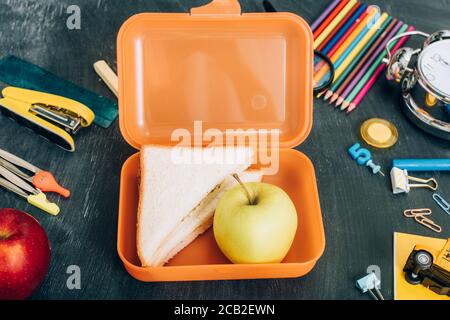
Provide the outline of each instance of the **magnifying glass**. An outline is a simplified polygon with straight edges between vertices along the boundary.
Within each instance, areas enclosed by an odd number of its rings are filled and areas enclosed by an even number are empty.
[[[314,95],[320,94],[330,88],[334,80],[335,74],[335,69],[333,64],[328,56],[318,51],[314,51],[314,78],[313,82],[314,86]]]
[[[335,73],[335,69],[333,64],[329,58],[324,54],[318,51],[314,51],[314,95],[317,95],[327,90],[332,84],[334,80]],[[266,12],[278,12],[269,0],[264,0],[263,4]]]

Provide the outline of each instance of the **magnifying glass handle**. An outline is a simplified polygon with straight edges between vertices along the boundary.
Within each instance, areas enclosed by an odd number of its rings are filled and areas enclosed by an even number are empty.
[[[323,53],[319,51],[314,51],[314,53],[315,57],[319,58],[322,60],[323,64],[321,68],[323,70],[325,66],[329,69],[327,73],[328,74],[329,74],[328,78],[322,84],[315,84],[314,93],[314,95],[320,94],[330,88],[334,80],[335,74],[335,70],[334,65],[328,56]],[[322,70],[318,70],[319,74]]]
[[[267,0],[264,0],[263,5],[265,9],[266,12],[277,12],[277,11],[273,5],[272,4],[272,3]]]

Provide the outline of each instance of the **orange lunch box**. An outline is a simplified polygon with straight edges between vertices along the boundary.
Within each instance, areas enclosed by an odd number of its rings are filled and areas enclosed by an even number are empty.
[[[264,176],[264,181],[279,186],[289,194],[297,208],[299,225],[296,237],[289,253],[282,263],[258,265],[231,264],[220,251],[210,230],[198,238],[163,267],[141,267],[136,248],[136,228],[139,191],[138,185],[139,153],[127,159],[122,169],[119,206],[117,249],[127,271],[135,278],[142,281],[185,281],[300,277],[312,270],[325,248],[325,237],[314,168],[311,162],[304,154],[293,149],[306,139],[312,127],[313,79],[313,36],[306,22],[296,15],[288,13],[242,13],[238,0],[214,0],[208,5],[192,9],[190,13],[146,13],[133,16],[123,24],[118,36],[119,116],[121,133],[128,143],[137,149],[146,144],[175,145],[171,136],[175,129],[186,128],[197,138],[194,128],[194,121],[202,121],[202,130],[214,129],[224,133],[228,129],[241,129],[256,134],[262,129],[279,131],[279,169],[277,174]]]

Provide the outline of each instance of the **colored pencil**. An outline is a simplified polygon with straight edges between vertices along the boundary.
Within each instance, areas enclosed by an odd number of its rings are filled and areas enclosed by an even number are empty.
[[[326,101],[333,96],[333,92],[334,91],[328,90],[325,94],[324,100]]]
[[[398,34],[415,29],[391,17],[386,13],[381,14],[378,6],[370,6],[361,3],[357,0],[334,0],[314,23],[311,27],[314,34],[314,49],[321,52],[329,57],[335,68],[335,72],[333,84],[329,90],[318,95],[331,103],[337,102],[337,106],[342,104],[341,110],[345,110],[349,113],[356,109],[382,73],[385,67],[383,60],[386,55],[385,48],[388,41]],[[321,61],[315,64],[314,82],[322,82],[328,71],[327,64]],[[397,51],[408,39],[406,37],[391,45],[393,52]]]
[[[362,20],[361,20],[359,24],[352,33],[344,42],[340,48],[332,55],[331,56],[331,60],[335,63],[339,60],[344,52],[355,42],[355,39],[360,38],[368,31],[367,27],[374,16],[378,13],[376,9],[374,9],[374,6],[367,10],[369,11],[366,17]]]
[[[322,51],[323,53],[328,55],[328,54],[333,47],[342,39],[344,40],[346,32],[354,25],[357,26],[356,21],[361,18],[362,15],[366,12],[367,6],[366,4],[361,4],[358,9],[345,24],[345,25],[341,27],[338,31],[328,43],[327,42],[323,49],[319,47],[319,51]]]
[[[325,10],[314,22],[311,26],[311,28],[313,31],[314,32],[322,23],[328,16],[336,7],[340,2],[340,0],[334,0]]]
[[[347,109],[361,90],[366,84],[374,73],[378,67],[378,66],[382,64],[383,59],[385,55],[385,51],[382,51],[370,68],[364,76],[359,82],[355,88],[354,87],[352,91],[350,94],[344,101],[341,108],[343,110]],[[408,27],[408,25],[404,24],[400,29],[394,36],[402,33],[406,31]]]
[[[336,106],[340,106],[350,94],[355,87],[364,76],[367,71],[373,64],[380,54],[382,54],[385,49],[387,43],[398,31],[403,24],[404,23],[399,21],[393,20],[394,26],[386,30],[384,37],[380,38],[383,41],[369,54],[368,54],[364,60],[356,70],[350,75],[345,84],[342,85],[336,92],[332,99],[336,99],[336,96],[338,96]]]
[[[387,19],[389,14],[383,13],[373,26],[365,28],[369,30],[361,39],[357,38],[355,41],[340,58],[336,63],[336,77],[339,77],[356,57],[380,28]]]
[[[314,43],[314,49],[317,49],[327,38],[334,30],[337,30],[337,26],[342,22],[345,21],[344,19],[351,10],[356,6],[357,2],[357,0],[350,0],[347,4],[339,13],[330,23],[324,30],[316,39]]]
[[[345,100],[342,105],[342,110],[343,110],[347,109],[361,90],[367,83],[370,79],[378,67],[383,63],[382,61],[385,55],[385,52],[383,51],[372,65],[370,69],[366,72],[365,76],[359,81],[358,85],[354,88],[350,94]],[[406,31],[408,27],[408,25],[404,24],[400,29],[397,34],[400,34]]]
[[[397,20],[389,16],[385,23],[362,51],[358,55],[353,61],[350,65],[341,76],[335,79],[334,83],[330,89],[330,92],[326,98],[327,100],[331,97],[330,104],[337,100],[339,96],[345,89],[352,80],[370,57],[381,44],[384,39],[396,24]]]
[[[374,7],[371,7],[370,12],[359,24],[358,26],[352,33],[349,37],[336,52],[336,53],[329,58],[335,65],[335,69],[339,66],[335,64],[342,55],[354,42],[361,34],[364,35],[366,34],[367,27],[372,18],[377,14],[377,10],[374,10]],[[327,73],[327,68],[323,67],[320,71],[316,73],[315,78],[314,76],[315,83],[319,83]]]
[[[358,36],[352,43],[343,53],[336,62],[336,73],[339,77],[345,69],[367,43],[381,26],[388,17],[388,13],[384,13],[380,16],[373,17],[376,19],[375,25],[373,26],[369,24]]]
[[[347,4],[348,4],[349,0],[342,0],[338,5],[333,11],[324,21],[317,29],[313,34],[314,35],[314,39],[317,39],[320,35],[328,26],[334,19],[342,10]]]
[[[367,8],[367,4],[358,3],[358,5],[348,14],[349,18],[343,26],[338,26],[334,33],[334,35],[330,35],[330,40],[327,40],[317,49],[326,55],[332,56],[329,51],[333,49],[337,50],[339,47],[351,33],[359,24],[359,21],[363,19],[368,13]],[[322,92],[317,95],[316,98],[321,98],[326,92]],[[331,94],[327,94],[326,101]],[[347,18],[344,19],[347,20]]]
[[[347,114],[351,113],[352,111],[356,109],[363,99],[367,94],[374,84],[375,84],[379,77],[382,73],[386,66],[383,62],[382,64],[380,64],[371,78],[357,96],[354,101],[352,101],[347,111]],[[409,37],[405,37],[399,40],[395,46],[391,52],[395,52],[399,49],[405,44]],[[407,32],[413,31],[414,27],[410,26],[407,30]],[[383,55],[383,59],[384,57],[386,55]]]
[[[342,97],[345,91],[350,87],[355,85],[355,79],[360,73],[362,69],[371,63],[370,59],[374,57],[376,58],[383,49],[387,40],[392,32],[396,32],[395,29],[396,25],[399,28],[397,19],[392,19],[388,25],[383,30],[379,30],[383,32],[382,33],[369,51],[365,53],[363,58],[358,62],[357,66],[352,69],[350,75],[347,70],[344,77],[339,79],[338,87],[333,87],[334,92],[333,96],[330,100],[331,104],[337,100],[336,106],[340,106],[344,100]]]
[[[346,32],[342,37],[327,53],[328,56],[333,56],[339,49],[344,43],[355,31],[364,19],[366,18],[370,11],[368,7],[361,13],[361,15]]]
[[[399,21],[391,31],[387,37],[385,37],[384,41],[372,55],[361,70],[359,70],[358,74],[353,78],[351,82],[341,95],[338,101],[338,105],[342,104],[353,91],[358,84],[364,76],[373,65],[374,63],[385,50],[386,45],[390,39],[394,37],[402,26],[403,22]]]

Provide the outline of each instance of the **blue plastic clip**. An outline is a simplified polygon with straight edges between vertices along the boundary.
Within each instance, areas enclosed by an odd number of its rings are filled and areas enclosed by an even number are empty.
[[[364,294],[368,292],[370,293],[372,297],[376,300],[384,300],[384,298],[380,291],[381,286],[381,282],[373,272],[360,279],[356,282],[356,287],[361,290],[362,293]],[[375,290],[376,294],[373,292]]]

